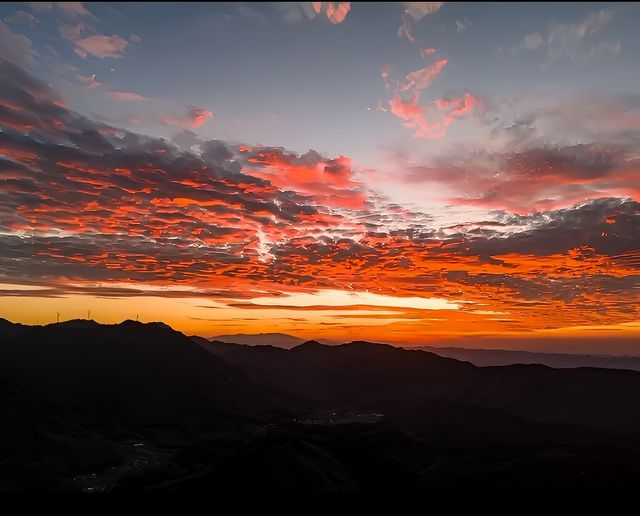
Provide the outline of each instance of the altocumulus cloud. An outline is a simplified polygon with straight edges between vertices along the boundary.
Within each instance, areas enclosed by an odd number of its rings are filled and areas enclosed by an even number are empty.
[[[171,286],[171,291],[153,290],[154,295],[199,295],[234,300],[267,295],[337,289],[408,298],[431,297],[450,301],[465,320],[495,312],[504,313],[509,329],[637,320],[637,311],[627,300],[638,293],[640,273],[640,206],[636,201],[609,194],[637,176],[633,158],[623,148],[604,145],[608,136],[630,128],[611,120],[601,133],[603,139],[585,145],[536,147],[532,144],[498,156],[511,189],[536,184],[537,168],[553,167],[557,188],[570,181],[598,185],[596,196],[568,207],[552,207],[520,214],[506,205],[489,214],[488,219],[453,228],[434,227],[428,213],[413,212],[389,202],[360,182],[348,156],[326,157],[312,150],[301,155],[285,149],[200,140],[192,132],[188,144],[179,147],[168,141],[127,131],[72,112],[58,93],[13,62],[0,61],[0,221],[0,282],[48,288],[51,296],[70,292],[112,296],[139,295],[151,286]],[[483,176],[476,180],[465,164],[446,156],[442,163],[408,167],[405,181],[438,181],[455,185],[463,169],[477,199],[488,197]],[[549,123],[550,113],[536,112],[526,119],[535,132],[541,119]],[[627,98],[613,103],[623,115],[634,100]],[[467,108],[451,97],[446,107],[454,112]],[[408,318],[418,318],[419,308],[402,307]],[[530,188],[529,201],[544,197],[540,189]],[[3,295],[22,295],[19,286]],[[507,127],[497,138],[510,138]]]

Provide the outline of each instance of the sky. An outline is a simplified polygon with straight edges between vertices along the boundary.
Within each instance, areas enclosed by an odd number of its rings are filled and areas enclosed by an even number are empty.
[[[640,121],[639,3],[450,3],[446,2],[140,3],[41,2],[0,4],[0,317],[32,325],[88,317],[106,323],[161,320],[183,332],[209,337],[219,334],[275,332],[342,342],[360,339],[412,346],[421,344],[640,355]]]

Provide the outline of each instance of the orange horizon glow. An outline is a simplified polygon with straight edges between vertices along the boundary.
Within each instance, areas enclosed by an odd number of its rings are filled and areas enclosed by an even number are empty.
[[[494,312],[485,305],[480,308],[463,303],[454,309],[446,305],[433,309],[411,307],[411,301],[401,306],[384,306],[403,299],[377,296],[378,304],[343,304],[345,300],[341,299],[335,304],[313,304],[313,297],[318,297],[318,302],[328,302],[335,291],[297,296],[304,301],[296,303],[296,294],[292,295],[292,304],[276,304],[277,298],[258,298],[236,303],[213,301],[198,297],[169,297],[147,294],[130,298],[113,298],[73,295],[59,297],[31,297],[31,293],[43,293],[37,286],[22,287],[23,295],[13,298],[10,308],[3,310],[2,316],[12,322],[40,325],[54,323],[59,312],[61,321],[90,318],[100,323],[115,324],[127,319],[149,322],[160,321],[187,335],[198,335],[208,338],[223,334],[287,333],[306,340],[323,339],[339,342],[362,340],[405,346],[433,345],[437,346],[478,347],[497,349],[518,349],[553,352],[612,354],[637,354],[640,325],[637,321],[612,324],[575,325],[551,328],[541,327],[524,330],[503,312]],[[511,322],[514,329],[505,331],[506,321]],[[4,290],[11,285],[0,285]],[[529,321],[538,317],[531,314]]]

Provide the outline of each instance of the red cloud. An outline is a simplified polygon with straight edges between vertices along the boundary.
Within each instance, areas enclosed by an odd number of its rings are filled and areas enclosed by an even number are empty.
[[[256,148],[248,158],[249,164],[255,164],[261,167],[248,170],[252,175],[265,179],[278,188],[291,189],[302,194],[311,195],[324,205],[348,208],[361,208],[366,198],[359,183],[352,179],[351,160],[343,156],[329,160],[312,151],[302,156],[297,156],[276,148]]]
[[[325,14],[331,23],[336,24],[342,23],[345,19],[351,8],[351,2],[310,2],[311,6],[311,10],[305,9],[308,17],[312,19],[319,14]]]
[[[443,115],[443,124],[446,126],[450,125],[456,118],[461,118],[472,114],[475,108],[482,105],[482,101],[476,96],[466,91],[462,96],[445,97],[445,98],[435,100],[434,103]]]
[[[167,116],[160,117],[162,122],[171,125],[176,125],[191,129],[195,129],[201,127],[206,121],[214,116],[213,112],[205,109],[191,106],[188,109],[187,115],[183,117]]]
[[[410,72],[403,82],[398,82],[394,97],[389,102],[391,113],[404,120],[404,126],[415,130],[412,135],[416,138],[431,139],[442,139],[446,134],[446,129],[455,119],[465,117],[474,113],[474,109],[482,104],[478,97],[468,92],[461,96],[449,95],[444,98],[432,101],[437,110],[431,110],[427,107],[419,104],[422,91],[430,86],[434,79],[438,77],[449,62],[445,59],[439,59],[429,66]],[[390,67],[386,64],[381,74],[387,88],[389,86]],[[425,49],[430,56],[435,54],[435,49]],[[399,94],[408,92],[412,95],[406,99]]]
[[[440,59],[430,66],[410,72],[406,77],[406,81],[400,85],[397,91],[401,92],[410,91],[416,93],[430,86],[433,80],[439,76],[448,62],[446,59]]]
[[[351,4],[350,2],[327,2],[326,13],[327,17],[332,23],[336,24],[340,24],[345,20],[347,15],[350,10]],[[314,4],[318,4],[315,1]]]
[[[403,100],[398,94],[389,101],[390,109],[393,114],[405,121],[404,125],[409,128],[415,129],[413,137],[417,138],[432,139],[439,139],[444,137],[445,131],[441,124],[437,123],[431,123],[426,119],[427,108],[419,105],[417,94],[407,100]]]
[[[398,85],[395,96],[389,102],[391,113],[404,120],[404,126],[414,129],[413,138],[439,139],[445,136],[445,131],[441,123],[428,121],[426,117],[428,109],[418,104],[422,90],[428,87],[434,79],[440,75],[447,64],[447,59],[441,59],[429,66],[411,72],[407,75],[404,83]],[[399,93],[411,91],[412,95],[409,99],[403,99]]]

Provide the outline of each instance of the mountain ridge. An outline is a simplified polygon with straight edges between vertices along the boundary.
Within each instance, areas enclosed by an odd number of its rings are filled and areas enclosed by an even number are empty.
[[[468,361],[480,367],[522,364],[539,364],[557,368],[567,368],[590,367],[616,369],[626,369],[640,371],[640,357],[631,355],[612,355],[580,354],[541,352],[522,350],[514,350],[479,348],[421,346],[417,347],[405,347],[405,349],[418,349],[434,353],[443,356]]]
[[[312,491],[340,490],[377,492],[384,488],[455,492],[457,486],[483,487],[540,485],[575,486],[582,489],[636,487],[640,475],[640,372],[594,368],[556,369],[543,365],[480,366],[421,350],[399,348],[388,344],[354,341],[330,347],[311,340],[291,349],[223,343],[183,334],[162,323],[127,321],[109,326],[83,320],[40,326],[0,326],[0,415],[7,424],[0,425],[0,490],[194,491],[214,486],[225,491],[281,490]]]

